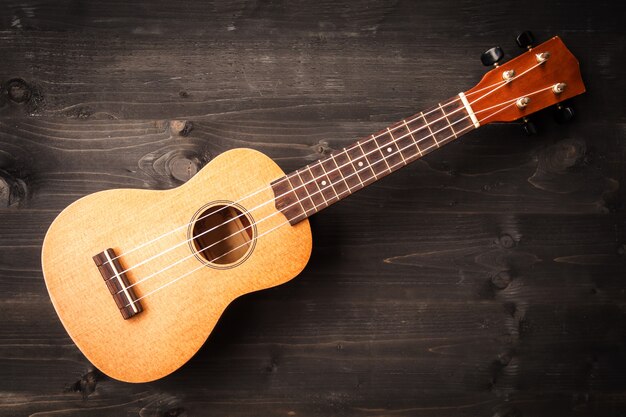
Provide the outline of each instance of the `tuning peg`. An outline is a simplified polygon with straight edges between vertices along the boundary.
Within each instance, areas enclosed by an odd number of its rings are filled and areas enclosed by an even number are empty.
[[[537,132],[536,125],[529,118],[525,117],[521,120],[523,120],[522,129],[526,136],[533,136],[537,134]]]
[[[531,49],[533,44],[534,44],[534,37],[531,31],[524,31],[519,34],[516,39],[516,42],[519,47],[523,49]]]
[[[481,56],[481,61],[483,65],[488,66],[494,65],[497,66],[499,61],[501,61],[504,56],[503,50],[498,45],[497,47],[491,48],[484,52]]]
[[[567,106],[563,106],[558,103],[554,111],[554,118],[558,123],[563,124],[568,122],[573,119],[575,113],[572,107]]]

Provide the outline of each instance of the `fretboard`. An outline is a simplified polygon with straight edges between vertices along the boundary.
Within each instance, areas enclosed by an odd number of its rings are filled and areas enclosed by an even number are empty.
[[[475,128],[478,124],[476,120],[471,118],[472,110],[463,103],[459,95],[452,99],[400,121],[370,136],[359,140],[351,145],[273,181],[271,185],[275,196],[275,205],[293,225],[374,182],[450,142]]]

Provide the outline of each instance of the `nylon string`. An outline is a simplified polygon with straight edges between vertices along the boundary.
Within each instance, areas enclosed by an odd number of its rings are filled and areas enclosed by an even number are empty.
[[[135,264],[120,272],[122,274],[147,263],[152,260],[157,258],[172,250],[185,244],[192,240],[202,236],[216,229],[245,215],[246,214],[242,213],[193,237],[168,248],[136,264]],[[426,128],[429,128],[431,124],[444,120],[448,116],[465,109],[461,107],[448,114],[442,111],[443,116],[433,121],[429,122],[424,118],[426,125],[412,131],[408,129],[408,133],[402,136],[393,139],[391,143],[409,136]],[[248,212],[252,212],[257,209],[270,203],[292,191],[294,191],[316,181],[322,176],[316,177],[311,173],[312,179],[307,182],[302,181],[302,184],[296,187],[292,187],[292,190],[280,195],[276,196],[273,200],[269,200],[253,208],[248,210]],[[125,252],[113,258],[112,260],[119,258],[138,249],[169,235],[174,232],[187,227],[192,223],[190,222],[181,226],[180,226],[175,229],[132,249]],[[253,193],[238,200],[215,211],[202,216],[194,220],[197,222],[210,215],[214,214],[234,205],[270,188],[271,188],[271,185],[262,188]],[[467,94],[467,96],[473,95],[492,87],[497,86],[498,87],[486,94],[473,101],[472,103],[476,102],[500,88],[509,81],[500,81]],[[338,171],[342,172],[340,169],[354,163],[347,154],[347,148],[344,148],[342,152],[346,152],[346,156],[348,156],[349,162],[340,166],[334,161],[337,168],[330,169],[326,174]],[[378,135],[371,135],[363,144],[380,137],[388,133],[404,127],[402,124]],[[380,147],[377,148],[367,153],[363,153],[363,158],[375,152],[380,151]],[[422,114],[421,114],[404,123],[410,123],[422,117]],[[516,77],[520,77],[537,66],[536,65],[521,73]],[[439,111],[439,107],[433,110],[424,114],[424,116]],[[449,103],[455,103],[461,99],[457,98]],[[419,140],[416,144],[425,139],[429,136],[426,137]],[[466,119],[465,118],[453,123],[455,124],[460,121]],[[289,181],[286,175],[283,179]],[[376,164],[380,161],[376,161],[372,166]],[[232,236],[222,239],[224,240]],[[215,244],[222,242],[220,241]]]
[[[187,227],[192,223],[190,222],[180,226],[139,245],[120,254],[113,258],[112,261],[124,256],[159,240],[177,231]],[[243,201],[271,188],[271,185],[257,190],[251,194],[245,196],[229,205],[227,205],[216,211],[199,218],[195,220],[196,222],[212,214],[214,214],[233,205]],[[467,94],[466,97],[471,96],[494,86],[501,86],[510,81],[503,80]],[[386,131],[378,135],[372,135],[365,141],[362,143],[367,143],[372,140],[374,140],[388,133],[387,131]],[[405,122],[407,123],[412,123],[421,117],[421,114]],[[438,108],[423,114],[428,115],[439,110]],[[391,129],[392,132],[404,126],[400,125]],[[513,80],[523,75],[525,73],[521,73],[510,80]],[[458,97],[449,103],[453,103],[460,100]],[[433,123],[443,119],[441,118],[430,123]],[[110,263],[108,260],[102,264]],[[284,196],[284,194],[277,197],[276,198]],[[348,166],[345,164],[340,167]],[[215,226],[220,227],[221,225]],[[453,112],[448,114],[453,114]]]
[[[120,273],[124,273],[142,265],[194,239],[212,231],[245,215],[243,213],[209,229],[198,235],[177,244],[138,263],[133,265]],[[511,81],[522,76],[543,63],[537,63],[510,80],[506,80],[500,81],[479,89],[467,94],[466,97],[473,95],[495,86],[497,87],[472,102],[473,104],[502,87]],[[181,229],[188,227],[192,223],[189,222],[138,246],[111,259],[113,260],[117,259],[127,254],[133,252],[145,246],[171,234]],[[231,207],[236,204],[272,187],[270,185],[260,189],[255,192],[219,209],[218,210],[195,219],[196,222],[201,220],[224,209]],[[294,191],[316,181],[321,177],[316,177],[312,175],[312,180],[305,182],[299,186],[291,189]],[[248,210],[250,212],[274,201],[290,192],[290,191],[275,197],[274,199],[266,202],[252,209]],[[384,132],[378,135],[373,135],[363,142],[364,144],[372,140],[374,140],[388,133]],[[393,141],[404,138],[420,130],[424,129],[424,126],[421,127],[399,138],[395,138]],[[352,161],[348,156],[349,162],[328,172],[333,172],[351,164]],[[429,123],[424,119],[427,122],[425,127],[429,127],[430,124],[443,120],[446,116],[445,112],[441,111],[445,116]],[[421,117],[421,114],[406,122],[404,123],[411,123]],[[366,156],[381,149],[377,147],[376,149],[363,155]],[[387,131],[391,132],[404,126],[400,125]],[[460,108],[448,114],[448,116],[464,109]],[[424,114],[427,115],[439,110],[438,108]],[[459,99],[457,98],[449,103],[457,102]],[[343,152],[347,152],[347,148],[344,148]],[[287,176],[282,177],[288,180]],[[110,262],[106,260],[105,264]]]
[[[224,222],[206,230],[197,235],[185,240],[158,253],[136,264],[135,264],[120,272],[122,274],[147,263],[169,252],[174,249],[183,245],[216,229],[245,215],[244,212]],[[395,144],[397,140],[403,139],[417,132],[426,128],[430,129],[431,124],[444,120],[446,116],[464,110],[464,106],[446,115],[446,113],[442,111],[443,116],[431,122],[429,122],[424,118],[426,125],[412,131],[410,131],[406,134],[397,138],[394,137],[392,141]],[[292,187],[292,190],[275,197],[253,208],[248,210],[248,212],[252,212],[263,206],[273,202],[277,199],[291,192],[317,181],[321,177],[316,177],[311,173],[311,180],[307,182],[302,181],[301,185],[296,187]],[[503,80],[469,93],[465,96],[470,96],[478,93],[495,86],[495,88],[477,99],[471,102],[472,105],[502,87],[510,81]],[[178,227],[143,244],[125,252],[111,259],[114,260],[123,256],[160,239],[188,226],[192,224],[192,222]],[[262,188],[238,200],[215,211],[202,216],[194,220],[197,222],[208,216],[216,213],[222,210],[232,206],[270,188],[271,188],[271,185]],[[354,163],[347,154],[347,148],[344,148],[342,152],[346,152],[349,162],[340,166],[335,163],[338,167],[329,171],[326,174],[339,170],[341,175],[340,169]],[[540,65],[542,63],[538,63],[519,74],[513,79],[518,78]],[[363,142],[364,144],[388,133],[384,132],[378,135],[373,135]],[[380,147],[376,147],[375,149],[367,153],[362,152],[364,157],[380,150]],[[422,117],[422,114],[420,114],[405,123],[410,123]],[[405,127],[402,124],[392,129],[388,129],[389,132],[394,131],[399,128]],[[424,114],[427,115],[439,110],[438,108]],[[229,236],[219,241],[214,244],[216,244],[233,236]],[[457,102],[460,98],[457,98],[450,102],[451,103]],[[421,139],[416,144],[429,137],[427,136]],[[284,180],[289,181],[287,176],[283,176]],[[380,162],[378,161],[369,165],[372,166]],[[455,124],[462,120],[467,119],[465,118],[453,123]],[[434,134],[440,131],[431,134],[434,138]],[[382,159],[386,161],[386,157]],[[145,278],[141,280],[145,282]],[[200,251],[207,249],[209,248],[205,248]],[[105,264],[109,262],[106,260]]]
[[[151,277],[159,274],[191,257],[233,236],[234,234],[214,243],[184,258],[149,276],[144,278],[126,288],[132,287],[140,283],[145,281]],[[289,221],[286,221],[260,234],[250,241],[236,247],[216,258],[212,259],[213,262],[242,247],[250,244],[265,235],[289,223]],[[483,119],[481,120],[485,120],[502,111],[514,105],[517,100],[517,98],[505,101],[476,112],[477,113],[482,113],[497,107],[506,106],[492,113]],[[162,286],[136,299],[134,302],[138,301],[164,288],[196,271],[205,266],[204,263],[198,267],[182,275]],[[401,149],[396,145],[399,150],[382,157],[385,163],[388,157],[398,153],[405,149],[407,149],[423,141],[437,133],[448,128],[447,126],[427,136]],[[378,163],[382,162],[382,160],[354,172],[345,178],[348,178],[365,170]],[[265,220],[278,214],[283,214],[279,211],[277,211],[272,214],[252,224],[258,224]],[[552,86],[550,86],[526,95],[527,96],[531,96],[552,88]],[[314,195],[330,188],[331,185],[329,185],[310,195]],[[469,118],[469,115],[449,125],[451,126]],[[474,126],[470,125],[465,128],[455,133],[461,133]],[[437,141],[435,144],[423,150],[426,151],[434,147],[439,147]],[[287,208],[300,203],[304,200],[298,200],[285,208]],[[406,164],[402,161],[394,165],[393,168]],[[400,139],[408,136],[408,134],[392,140],[393,143]],[[442,140],[443,142],[455,136],[454,134]],[[486,94],[478,99],[473,101],[472,104],[486,96]],[[348,189],[342,193],[351,192],[348,186]],[[415,130],[421,130],[426,126],[423,127]],[[493,91],[501,87],[497,87]],[[316,179],[322,178],[321,176]],[[336,197],[339,197],[338,193]],[[127,305],[129,306],[133,303]],[[240,233],[241,231],[236,232]],[[251,225],[247,227],[253,226]],[[242,230],[248,229],[246,228]]]

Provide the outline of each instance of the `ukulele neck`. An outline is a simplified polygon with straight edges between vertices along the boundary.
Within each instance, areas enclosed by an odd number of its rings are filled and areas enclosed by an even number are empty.
[[[465,96],[462,92],[453,98],[398,122],[373,135],[359,140],[353,144],[286,175],[272,182],[276,208],[283,213],[292,225],[306,218],[416,160],[479,126],[478,121]]]

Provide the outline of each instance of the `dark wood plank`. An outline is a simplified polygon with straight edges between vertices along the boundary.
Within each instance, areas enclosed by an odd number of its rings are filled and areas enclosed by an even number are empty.
[[[5,100],[1,115],[39,114],[81,118],[155,118],[232,116],[238,118],[266,118],[268,113],[280,112],[285,120],[354,119],[375,119],[391,122],[477,84],[484,71],[478,60],[480,52],[493,44],[506,42],[509,57],[517,54],[512,38],[521,28],[534,27],[543,39],[559,33],[576,54],[592,59],[581,59],[583,75],[589,91],[601,91],[607,84],[617,91],[624,89],[624,79],[612,75],[624,40],[618,22],[606,16],[621,16],[619,3],[607,2],[603,8],[579,3],[565,16],[561,6],[538,1],[511,2],[497,10],[473,2],[460,9],[455,4],[394,2],[362,4],[329,1],[292,3],[280,13],[271,7],[237,1],[228,12],[194,15],[199,8],[211,8],[198,0],[183,8],[151,2],[132,7],[144,14],[125,16],[128,7],[118,3],[106,6],[82,6],[84,10],[36,4],[8,5],[13,12],[5,14],[0,49],[3,56],[3,84],[15,79],[26,81],[16,96],[24,97],[23,89],[32,99],[26,103]],[[624,122],[619,93],[605,95],[602,108],[588,104],[592,98],[585,96],[578,100],[587,110],[586,115]],[[459,36],[458,25],[464,23],[468,36]],[[434,78],[445,78],[445,82],[430,82]]]
[[[292,401],[302,404],[312,400],[289,388],[305,383],[307,391],[341,395],[346,411],[372,407],[379,393],[402,385],[402,393],[414,395],[412,406],[437,399],[440,392],[471,390],[477,403],[455,405],[481,408],[498,404],[497,399],[487,400],[485,393],[544,392],[585,389],[591,385],[600,389],[623,384],[624,365],[619,358],[624,338],[623,256],[618,246],[625,236],[616,236],[613,242],[604,239],[616,226],[623,230],[625,218],[594,215],[569,217],[537,215],[517,216],[515,223],[507,216],[441,214],[407,226],[405,220],[380,213],[347,221],[348,215],[335,215],[322,213],[314,228],[317,244],[311,264],[302,276],[280,288],[244,297],[229,309],[207,345],[190,364],[172,376],[150,386],[160,392],[175,383],[184,388],[184,395],[198,395],[214,385],[218,393],[201,401],[237,400],[245,390],[256,391],[272,380],[269,396],[292,392]],[[9,271],[2,273],[2,282],[11,283],[2,293],[20,307],[7,314],[0,331],[6,343],[2,350],[6,368],[18,374],[9,384],[26,385],[30,375],[17,370],[38,369],[52,351],[57,359],[42,369],[67,377],[89,366],[70,343],[48,303],[38,270],[37,248],[33,249],[31,272],[14,273],[19,261],[3,260]],[[51,213],[23,211],[7,219],[9,224],[21,224],[17,216],[48,223]],[[26,243],[42,238],[40,229],[20,232]],[[388,236],[377,236],[378,230],[367,226],[384,222]],[[552,369],[552,377],[537,385],[534,380]],[[34,312],[26,321],[20,311]],[[285,408],[291,401],[274,399]],[[357,268],[367,262],[368,271]],[[15,237],[7,234],[5,245]],[[117,385],[105,378],[104,385]],[[342,258],[332,257],[339,250]]]
[[[319,123],[315,129],[292,124],[244,121],[192,122],[193,130],[181,137],[174,128],[179,121],[82,121],[39,118],[30,120],[0,121],[0,141],[6,168],[23,189],[22,207],[61,209],[82,195],[109,188],[170,188],[179,185],[221,152],[240,146],[251,146],[264,152],[274,159],[287,171],[297,169],[333,150],[349,145],[360,134],[380,128],[379,123]],[[518,125],[488,126],[446,147],[373,186],[342,203],[359,207],[376,207],[382,197],[388,210],[414,210],[431,212],[444,209],[462,213],[490,212],[553,213],[594,213],[615,211],[625,192],[619,185],[625,177],[624,161],[616,157],[624,146],[619,142],[620,132],[595,124],[571,126],[573,137],[567,138],[555,131],[530,141],[520,138]],[[606,138],[602,144],[594,140],[598,134]]]

